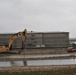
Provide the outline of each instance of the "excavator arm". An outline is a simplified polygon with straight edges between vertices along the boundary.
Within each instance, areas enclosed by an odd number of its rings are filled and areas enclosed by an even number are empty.
[[[22,40],[23,42],[26,41],[27,34],[27,30],[26,29],[22,32],[18,32],[20,33],[18,34],[22,36]]]
[[[10,51],[11,46],[14,40],[20,36],[21,34],[22,38],[22,44],[25,40],[26,41],[27,32],[26,28],[25,30],[16,34],[15,34],[12,36],[11,37],[9,40],[8,45],[8,47],[4,46],[0,46],[0,52],[5,52]]]
[[[15,34],[12,36],[11,37],[9,41],[8,47],[8,51],[10,49],[14,40],[19,37],[19,36],[18,32],[17,34]]]
[[[26,29],[23,31],[18,33],[13,35],[13,37],[12,35],[9,41],[8,48],[9,49],[10,49],[13,42],[13,41],[21,35],[22,37],[22,44],[26,39],[27,34],[26,36],[27,30]]]

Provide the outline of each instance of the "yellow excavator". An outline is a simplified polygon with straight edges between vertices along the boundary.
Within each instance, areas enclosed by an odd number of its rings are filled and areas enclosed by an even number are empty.
[[[0,53],[7,52],[11,52],[11,50],[10,50],[14,40],[20,36],[22,36],[22,46],[23,46],[23,45],[26,40],[27,34],[27,30],[25,29],[24,31],[20,32],[17,33],[12,36],[11,37],[9,40],[7,48],[6,46],[0,46]],[[23,48],[23,47],[22,47],[22,48]]]

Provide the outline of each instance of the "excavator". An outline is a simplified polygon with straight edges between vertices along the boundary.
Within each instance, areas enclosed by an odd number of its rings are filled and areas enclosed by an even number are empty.
[[[17,34],[12,35],[10,39],[9,38],[8,46],[0,46],[0,53],[11,52],[11,48],[14,40],[18,38],[20,36],[22,36],[22,48],[23,50],[23,45],[26,40],[27,34],[27,30],[25,29],[24,31],[16,33]],[[16,52],[18,53],[22,52],[20,51]]]

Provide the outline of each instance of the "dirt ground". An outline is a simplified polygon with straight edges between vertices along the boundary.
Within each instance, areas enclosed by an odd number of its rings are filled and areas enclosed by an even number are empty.
[[[64,54],[69,53],[65,50],[67,49],[26,49],[22,51],[21,54],[30,55],[35,55],[38,54],[36,55],[43,54]]]
[[[72,68],[70,69],[75,68],[76,68],[76,65],[69,65],[65,66],[38,66],[32,67],[34,66],[28,67],[12,67],[0,68],[1,73],[2,72],[7,71],[11,72],[9,71],[14,72],[29,71],[41,71],[48,70],[46,71],[50,70],[54,70],[61,69],[70,68],[68,69]]]
[[[4,68],[0,68],[0,71],[19,71],[17,72],[22,71],[31,71],[42,70],[46,70],[55,69],[53,70],[64,68],[76,68],[76,65],[70,65],[66,66],[62,65],[64,66],[38,66],[32,67],[34,66],[28,67],[30,66],[26,67],[28,66],[24,67],[10,67]],[[26,49],[22,51],[21,54],[24,55],[36,55],[47,54],[45,55],[52,54],[65,54],[69,53],[65,50],[67,49]],[[2,56],[2,55],[1,54],[1,56]]]

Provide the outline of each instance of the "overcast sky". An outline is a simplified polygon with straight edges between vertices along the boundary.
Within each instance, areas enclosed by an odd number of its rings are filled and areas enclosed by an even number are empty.
[[[14,32],[18,32],[24,30],[25,28],[29,31],[46,32],[54,32],[58,31],[65,32],[70,32],[70,37],[71,37],[75,38],[76,36],[76,0],[0,0],[0,33]]]

